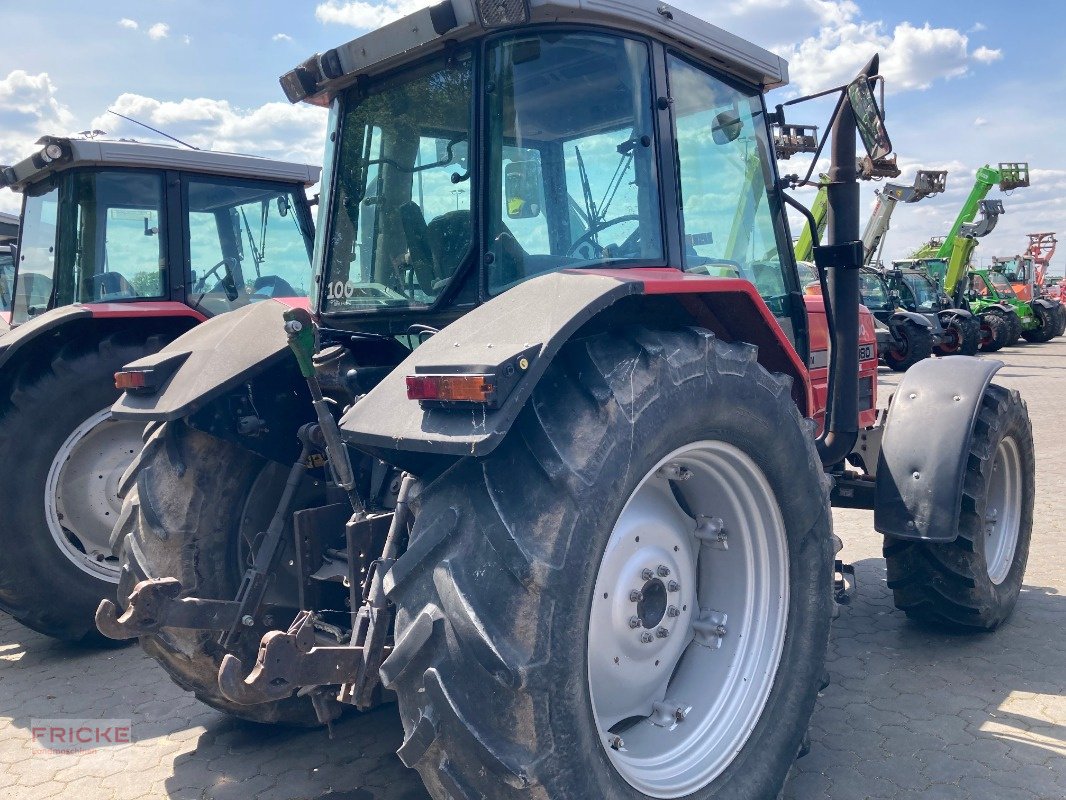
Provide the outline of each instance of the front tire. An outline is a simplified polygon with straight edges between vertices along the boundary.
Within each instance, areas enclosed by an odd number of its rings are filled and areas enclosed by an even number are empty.
[[[1055,336],[1058,324],[1058,320],[1053,311],[1042,306],[1035,304],[1031,306],[1033,314],[1037,321],[1037,327],[1031,330],[1022,332],[1022,337],[1032,343],[1045,343]]]
[[[903,323],[893,330],[893,346],[885,350],[884,356],[885,364],[895,371],[904,371],[920,361],[931,356],[933,351],[933,339],[930,329],[919,324],[908,318]]]
[[[420,772],[433,798],[614,798],[679,797],[752,800],[776,796],[801,745],[821,680],[832,609],[830,520],[823,472],[809,431],[791,398],[790,381],[762,369],[752,346],[719,342],[708,332],[634,330],[571,342],[556,358],[504,442],[489,457],[464,460],[421,492],[409,551],[396,562],[387,585],[397,609],[395,649],[381,669],[388,687],[396,690],[406,735],[399,757]],[[697,542],[695,517],[716,529],[721,521],[728,547]],[[661,761],[658,771],[641,768],[649,755]],[[759,553],[769,554],[764,574],[755,565]]]
[[[164,343],[158,336],[148,339],[112,335],[95,342],[68,342],[43,369],[28,361],[14,379],[12,393],[0,412],[0,485],[3,489],[0,572],[0,607],[29,628],[61,640],[96,645],[115,645],[96,631],[94,612],[101,599],[113,596],[118,579],[118,564],[109,546],[110,532],[119,513],[118,481],[140,447],[143,424],[112,420],[109,409],[120,393],[114,387],[114,373],[125,364],[159,350]]]
[[[884,551],[888,572],[888,585],[893,591],[895,605],[913,619],[943,627],[977,631],[993,630],[1009,617],[1019,597],[1028,556],[1033,523],[1035,459],[1031,425],[1025,405],[1018,392],[993,385],[986,390],[970,445],[967,471],[964,482],[958,538],[952,543],[928,543],[885,539]]]

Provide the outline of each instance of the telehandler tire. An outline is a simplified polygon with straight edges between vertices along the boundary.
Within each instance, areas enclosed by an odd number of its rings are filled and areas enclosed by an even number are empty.
[[[1059,337],[1066,333],[1066,306],[1064,306],[1060,303],[1054,307],[1054,311],[1056,323],[1055,332],[1053,338]]]
[[[909,542],[885,538],[884,550],[888,572],[888,585],[893,591],[895,606],[916,620],[952,629],[989,632],[1009,618],[1019,596],[1027,562],[1033,521],[1035,457],[1031,426],[1024,403],[1017,391],[991,385],[985,392],[970,445],[967,472],[964,480],[958,538],[952,543]]]
[[[1028,331],[1023,331],[1022,336],[1026,341],[1033,343],[1045,343],[1055,336],[1055,332],[1057,328],[1058,321],[1053,311],[1037,305],[1032,305],[1032,311],[1038,322],[1038,327]]]
[[[883,356],[886,365],[895,371],[904,371],[920,361],[931,356],[933,351],[933,338],[930,330],[908,319],[898,327],[898,340],[894,330],[893,335],[894,346],[886,349]]]
[[[135,584],[146,578],[175,577],[181,582],[184,596],[231,601],[236,596],[247,558],[248,538],[263,530],[274,510],[288,469],[254,455],[250,451],[175,421],[157,426],[125,477],[122,513],[114,534],[117,548],[121,544],[122,564],[117,603],[123,609]],[[318,725],[310,698],[292,696],[282,700],[252,705],[236,704],[222,695],[217,681],[220,665],[227,652],[218,642],[219,632],[163,628],[159,633],[140,637],[141,646],[182,687],[212,708],[253,722],[308,726]],[[242,635],[235,652],[249,671],[255,663],[262,631]],[[278,620],[276,627],[285,628],[291,620]],[[284,540],[292,541],[291,527]]]
[[[980,335],[981,339],[980,352],[996,352],[1006,345],[1010,330],[1010,325],[1002,315],[990,313],[980,316]]]
[[[950,355],[976,355],[980,344],[981,333],[978,321],[974,318],[953,317],[940,320],[949,340],[938,345],[934,348],[937,355],[945,356]]]
[[[115,334],[91,341],[72,341],[62,346],[49,363],[26,361],[14,378],[11,396],[0,400],[0,482],[3,513],[0,528],[0,607],[25,626],[54,638],[90,645],[116,645],[97,631],[94,620],[95,608],[102,598],[114,596],[120,568],[110,549],[110,532],[120,508],[117,487],[122,474],[140,448],[143,424],[111,420],[110,407],[120,394],[114,385],[114,373],[127,363],[159,350],[165,342],[162,338]]]
[[[723,343],[703,330],[662,331],[637,328],[573,341],[556,357],[504,441],[487,458],[466,458],[424,488],[418,499],[410,547],[394,566],[386,586],[397,609],[395,648],[382,667],[383,680],[397,693],[406,738],[398,753],[405,764],[418,770],[433,798],[562,798],[762,800],[776,797],[798,752],[820,687],[832,612],[832,549],[827,489],[811,432],[791,399],[790,379],[764,371],[751,345]]]

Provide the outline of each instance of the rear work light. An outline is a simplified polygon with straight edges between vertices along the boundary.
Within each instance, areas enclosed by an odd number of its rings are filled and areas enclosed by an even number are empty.
[[[495,375],[478,374],[458,375],[412,375],[406,377],[407,391],[408,398],[412,400],[448,403],[456,402],[480,404],[494,409],[497,404],[497,384]]]

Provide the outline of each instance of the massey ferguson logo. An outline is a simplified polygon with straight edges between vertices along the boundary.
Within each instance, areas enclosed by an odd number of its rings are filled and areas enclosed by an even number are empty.
[[[35,743],[45,750],[52,753],[82,753],[95,751],[100,748],[127,745],[132,742],[131,727],[131,720],[71,719],[32,719],[31,724],[31,734]]]

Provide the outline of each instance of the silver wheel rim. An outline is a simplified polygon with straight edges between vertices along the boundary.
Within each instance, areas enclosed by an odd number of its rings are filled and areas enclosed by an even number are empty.
[[[742,450],[723,442],[701,441],[683,447],[663,459],[637,486],[617,520],[598,569],[589,622],[587,669],[594,720],[612,765],[631,786],[654,798],[678,798],[707,786],[725,770],[746,743],[765,708],[780,663],[789,605],[787,539],[782,515],[766,476]]]
[[[141,438],[142,424],[114,420],[108,407],[87,419],[72,432],[55,455],[47,476],[44,501],[47,526],[60,552],[81,570],[98,579],[117,584],[119,579],[119,561],[111,554],[110,535],[122,505],[117,492],[121,477],[142,445]]]
[[[1013,563],[1019,535],[1022,498],[1022,475],[1020,453],[1014,438],[1005,437],[998,444],[993,462],[985,513],[985,537],[984,548],[987,572],[993,584],[1000,585],[1007,577]]]

